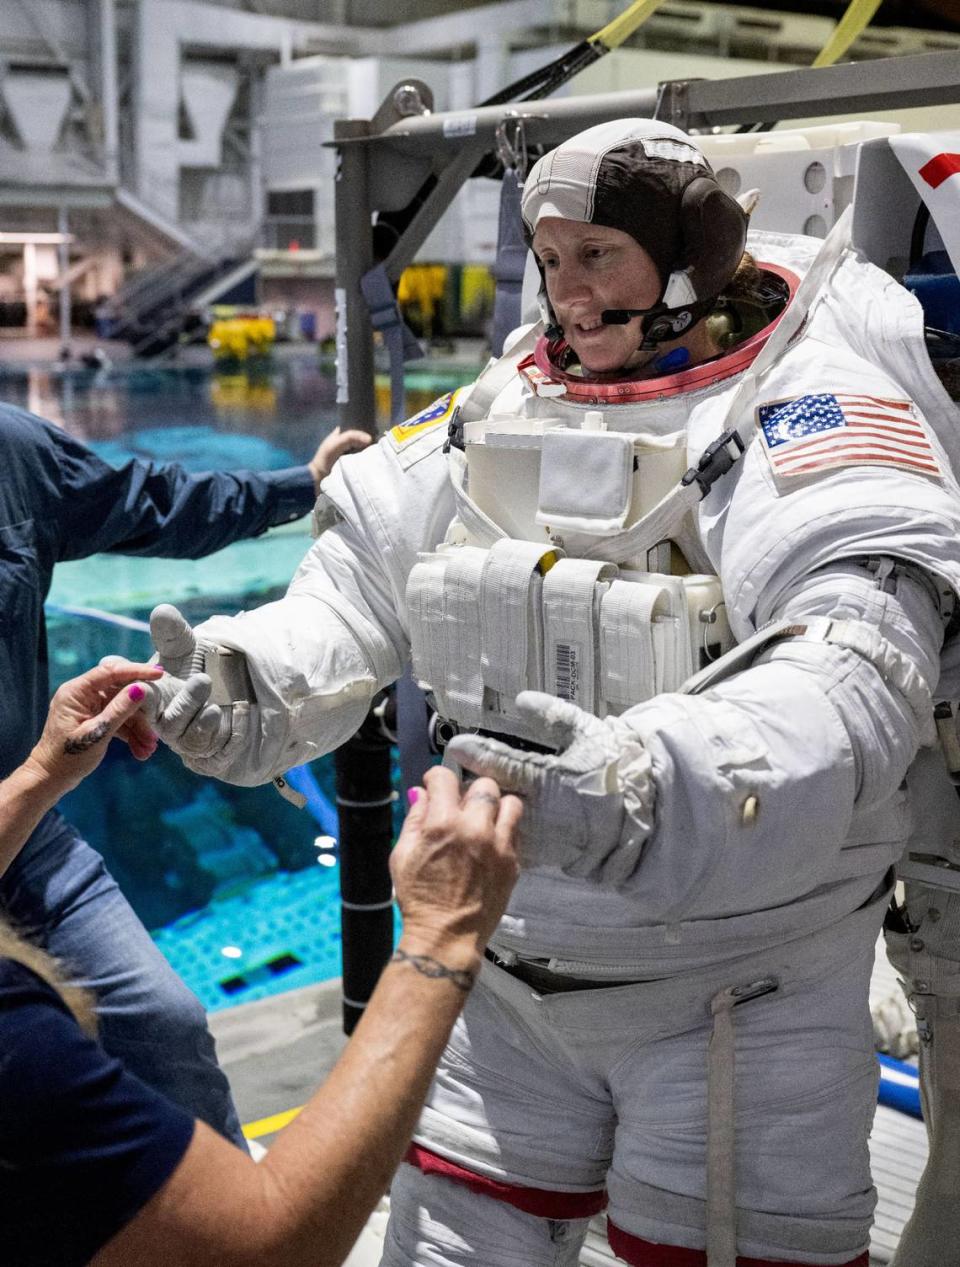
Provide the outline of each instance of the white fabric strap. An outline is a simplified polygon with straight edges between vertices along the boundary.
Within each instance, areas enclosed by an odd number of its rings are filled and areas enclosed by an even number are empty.
[[[883,679],[894,687],[907,701],[917,720],[923,745],[930,745],[936,741],[932,695],[917,667],[873,626],[861,621],[832,619],[827,617],[809,617],[801,621],[781,620],[770,624],[739,644],[708,667],[688,679],[680,689],[687,694],[701,693],[749,666],[763,650],[773,643],[785,640],[797,640],[835,645],[852,651],[872,663]]]
[[[730,429],[735,430],[742,445],[742,451],[732,438],[726,447],[737,461],[756,435],[755,411],[748,407],[756,393],[759,381],[778,361],[802,326],[815,303],[825,292],[825,284],[849,247],[853,208],[848,207],[834,225],[773,332],[750,367],[745,372],[728,405],[718,441]],[[685,516],[698,505],[705,493],[696,481],[678,484],[640,520],[618,536],[604,538],[585,550],[585,557],[595,558],[601,555],[620,563],[633,559],[645,559],[646,552],[661,541],[673,538]]]
[[[936,743],[936,729],[933,716],[933,703],[930,689],[914,663],[873,626],[861,621],[849,620],[835,620],[824,617],[814,617],[805,620],[806,630],[800,637],[805,641],[824,642],[851,650],[872,663],[885,681],[893,686],[906,699],[918,722],[924,746]]]
[[[685,485],[678,483],[656,506],[622,534],[604,538],[590,546],[584,552],[584,557],[595,557],[601,554],[620,563],[645,560],[648,551],[660,542],[671,539],[676,533],[684,517],[700,503],[702,496],[699,486],[695,484]]]
[[[773,642],[802,634],[805,630],[806,624],[782,620],[768,625],[738,644],[711,664],[686,680],[678,689],[685,694],[697,694],[702,693],[751,665],[758,655]]]
[[[438,710],[445,716],[454,716],[465,724],[480,725],[482,717],[483,685],[480,673],[480,641],[479,596],[482,571],[487,552],[473,547],[463,547],[448,554],[437,554],[421,559],[411,571],[406,594],[414,673],[418,681],[432,690]]]
[[[598,620],[602,595],[617,570],[610,564],[579,559],[562,559],[547,573],[543,583],[544,666],[544,685],[548,692],[573,702],[586,711],[595,712],[597,707],[598,651]]]
[[[472,539],[479,544],[491,547],[496,541],[507,538],[505,532],[476,505],[466,492],[467,463],[464,453],[458,449],[451,448],[448,455],[448,471],[457,510],[457,517]]]
[[[601,695],[606,703],[617,708],[626,708],[652,698],[658,691],[652,621],[654,609],[666,590],[655,584],[636,583],[615,579],[601,599],[601,633],[600,654]]]
[[[444,693],[450,709],[449,716],[456,717],[462,724],[481,725],[483,713],[483,683],[480,670],[481,656],[481,637],[479,606],[482,573],[487,551],[466,546],[451,552],[447,561],[444,582],[444,618],[442,629],[444,668]]]
[[[543,577],[538,567],[547,552],[538,544],[524,541],[500,540],[491,547],[482,574],[480,592],[481,668],[484,686],[500,696],[503,704],[511,703],[520,692],[526,689],[543,690],[543,638],[541,604]]]
[[[793,299],[781,317],[773,333],[745,373],[732,397],[723,422],[735,425],[746,448],[757,433],[754,410],[745,408],[752,402],[760,379],[777,363],[789,344],[799,332],[816,303],[825,293],[825,285],[851,244],[852,205],[845,209],[823,242],[814,260],[802,279]],[[739,423],[734,422],[738,413],[746,409],[746,413]]]
[[[542,322],[536,322],[513,346],[507,354],[488,363],[470,389],[469,395],[461,407],[459,417],[462,422],[476,421],[486,417],[499,394],[515,377],[518,363],[534,351],[537,342],[544,330]]]
[[[668,611],[652,626],[656,659],[656,693],[676,690],[692,671],[694,664],[691,650],[690,615],[683,578],[665,578],[664,583],[665,592],[671,597]]]
[[[433,689],[437,707],[443,714],[446,710],[445,701],[442,697],[443,678],[435,671],[442,666],[444,603],[443,586],[446,561],[440,555],[423,557],[411,570],[406,589],[406,604],[412,656],[413,675],[419,683]]]

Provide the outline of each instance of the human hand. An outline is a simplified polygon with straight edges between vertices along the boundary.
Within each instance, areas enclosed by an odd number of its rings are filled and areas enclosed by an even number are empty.
[[[320,491],[320,483],[332,470],[334,465],[344,454],[361,450],[371,444],[371,436],[364,431],[353,429],[342,431],[338,425],[321,443],[313,457],[308,463],[318,495]]]
[[[409,812],[389,864],[404,922],[403,944],[413,951],[438,954],[445,963],[472,968],[504,912],[518,872],[514,841],[523,806],[515,796],[502,796],[492,779],[478,779],[461,792],[459,781],[452,771],[435,766],[424,775],[424,787]]]
[[[156,740],[145,724],[134,721],[145,695],[145,683],[158,680],[164,675],[160,667],[113,659],[58,687],[51,701],[45,726],[40,738],[27,759],[25,766],[47,783],[57,788],[59,796],[77,786],[102,760],[110,739],[115,736],[125,738],[135,756],[144,760],[155,750]]]
[[[612,887],[629,879],[638,866],[644,842],[652,830],[655,792],[649,755],[626,717],[598,719],[567,701],[539,692],[522,692],[516,703],[539,743],[560,750],[554,754],[522,751],[497,740],[469,734],[457,735],[446,748],[448,756],[473,773],[494,779],[506,791],[518,793],[526,804],[519,837],[519,855],[522,866],[556,866],[569,876],[589,877]]]

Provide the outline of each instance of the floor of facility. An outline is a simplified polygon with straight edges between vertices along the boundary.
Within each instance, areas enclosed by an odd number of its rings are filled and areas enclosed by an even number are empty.
[[[332,981],[229,1009],[210,1017],[220,1057],[232,1085],[242,1121],[260,1144],[268,1147],[273,1137],[330,1071],[346,1041],[341,1029],[340,981]],[[871,1267],[889,1263],[909,1214],[928,1150],[923,1123],[881,1105],[877,1111],[871,1143],[873,1173],[879,1196],[871,1249]],[[377,1267],[386,1218],[386,1201],[371,1219],[346,1267]],[[617,1262],[607,1247],[601,1218],[594,1223],[581,1256],[582,1267],[613,1267]],[[878,962],[878,971],[894,980],[885,962]]]

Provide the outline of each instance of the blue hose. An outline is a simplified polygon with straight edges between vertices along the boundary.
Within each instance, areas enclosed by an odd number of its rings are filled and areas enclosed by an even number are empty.
[[[339,840],[339,823],[336,809],[321,789],[309,765],[301,765],[288,770],[284,777],[292,788],[306,797],[306,808],[311,814],[323,834]]]
[[[880,1067],[880,1077],[878,1093],[878,1103],[918,1119],[922,1120],[922,1114],[919,1085],[919,1072],[916,1067],[884,1055],[878,1055],[877,1059]]]

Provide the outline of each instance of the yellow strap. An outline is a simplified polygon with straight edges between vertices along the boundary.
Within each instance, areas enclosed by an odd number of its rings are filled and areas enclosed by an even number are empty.
[[[632,4],[620,15],[588,38],[590,44],[602,44],[606,50],[615,49],[646,21],[665,0],[635,0]]]
[[[883,0],[851,0],[849,6],[826,44],[811,64],[815,68],[831,66],[842,57],[870,22]]]
[[[263,1136],[279,1132],[301,1112],[303,1105],[292,1109],[257,1120],[242,1127],[243,1134],[246,1139],[253,1140]]]

